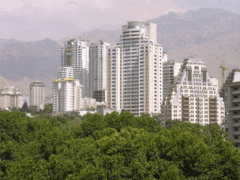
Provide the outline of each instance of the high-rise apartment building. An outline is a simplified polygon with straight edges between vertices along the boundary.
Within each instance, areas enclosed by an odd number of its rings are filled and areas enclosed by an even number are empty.
[[[188,59],[185,59],[179,73],[178,77],[175,82],[171,88],[171,92],[168,96],[164,98],[164,103],[163,101],[162,108],[163,122],[170,119],[174,120],[175,119],[180,120],[185,122],[198,123],[202,125],[213,123],[218,123],[219,125],[224,122],[225,114],[225,109],[223,100],[220,96],[216,87],[213,83],[207,71],[206,67],[201,60],[192,58]]]
[[[117,109],[121,109],[121,98],[120,100],[121,94],[121,83],[120,85],[121,79],[121,69],[120,52],[121,54],[120,48],[113,47],[108,49],[108,79],[107,98],[107,107]]]
[[[163,97],[166,97],[170,92],[170,86],[173,85],[174,81],[178,75],[179,71],[181,67],[182,63],[174,61],[175,60],[167,60],[167,61],[163,63]]]
[[[72,78],[78,80],[83,87],[82,90],[83,96],[89,97],[89,88],[88,90],[89,85],[88,83],[89,81],[88,76],[89,78],[88,72],[89,74],[89,47],[88,47],[86,42],[73,39],[70,40],[64,43],[64,45],[62,49],[61,58],[61,68],[59,68],[58,77],[65,78],[71,77]],[[63,76],[66,75],[65,77]]]
[[[58,112],[69,113],[73,111],[79,111],[82,107],[82,85],[80,85],[79,81],[68,77],[69,78],[60,79],[60,78],[53,81],[53,112]]]
[[[221,95],[224,99],[225,106],[226,110],[226,118],[225,125],[227,126],[227,130],[230,134],[230,138],[232,138],[235,142],[235,146],[239,148],[240,150],[240,69],[233,69],[229,74],[226,81],[223,86],[222,88]]]
[[[45,87],[43,83],[38,80],[35,81],[30,84],[30,108],[34,109],[34,111],[37,111],[39,109],[44,109],[44,102],[45,94],[44,87]]]
[[[6,87],[2,89],[0,89],[0,109],[11,108],[9,109],[16,108],[21,108],[22,106],[22,94],[19,89],[18,89],[13,86],[9,87]]]
[[[93,97],[94,93],[94,91],[100,91],[98,90],[106,91],[107,89],[107,62],[108,48],[111,46],[109,45],[111,44],[100,41],[99,43],[92,43],[89,48],[89,88],[90,96]],[[103,100],[106,101],[106,100],[107,99]]]
[[[111,85],[110,83],[111,91],[107,93],[110,100],[110,107],[120,103],[120,108],[130,112],[137,116],[139,116],[144,113],[161,113],[161,104],[163,96],[162,62],[163,54],[163,49],[161,45],[157,43],[157,29],[156,24],[134,21],[132,21],[122,26],[122,34],[120,37],[120,42],[116,43],[116,48],[110,49],[109,54],[111,56],[109,64],[112,66],[108,69],[112,75],[110,78]],[[120,52],[120,65],[116,56]],[[117,84],[113,84],[115,80]],[[120,88],[118,88],[119,84],[120,84]],[[120,95],[118,94],[120,89]],[[118,81],[120,78],[120,83]]]

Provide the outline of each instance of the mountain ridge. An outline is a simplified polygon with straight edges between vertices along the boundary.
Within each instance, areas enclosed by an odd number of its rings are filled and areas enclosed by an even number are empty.
[[[209,73],[219,79],[219,84],[221,84],[221,70],[216,68],[224,59],[227,67],[231,68],[240,67],[240,15],[221,9],[214,9],[204,8],[197,11],[190,10],[184,13],[169,12],[168,14],[160,16],[157,18],[148,20],[148,22],[152,22],[157,24],[157,42],[163,45],[163,50],[168,52],[169,59],[174,59],[180,61],[192,55],[203,60],[209,69]],[[33,42],[16,42],[6,43],[0,46],[0,75],[7,79],[15,81],[19,81],[25,77],[27,77],[33,80],[37,78],[41,80],[45,83],[47,87],[51,88],[52,84],[50,83],[57,77],[57,68],[60,66],[61,44],[69,39],[69,37],[61,39],[57,42],[49,38]],[[77,36],[71,36],[71,38],[82,39],[89,40],[88,44],[102,40],[111,44],[112,45],[120,39],[121,29],[115,30],[96,29],[91,31],[81,33]]]

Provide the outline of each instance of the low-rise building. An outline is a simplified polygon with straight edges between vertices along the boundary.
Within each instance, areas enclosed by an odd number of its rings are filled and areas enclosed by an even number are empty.
[[[60,79],[60,78],[53,81],[53,113],[61,111],[59,112],[67,113],[71,112],[76,111],[78,112],[82,107],[82,86],[79,82],[78,80],[73,79],[69,77],[69,78]]]
[[[22,106],[22,94],[19,89],[14,87],[15,86],[10,86],[12,87],[5,87],[2,89],[0,89],[0,109],[4,109],[9,108],[9,109],[16,108],[21,108]]]

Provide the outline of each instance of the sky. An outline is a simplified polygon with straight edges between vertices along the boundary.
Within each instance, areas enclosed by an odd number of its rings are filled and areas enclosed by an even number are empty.
[[[0,38],[7,39],[17,39],[23,41],[34,41],[43,39],[47,37],[56,40],[66,37],[74,36],[78,35],[82,32],[92,30],[97,28],[106,29],[120,29],[122,25],[129,21],[134,20],[145,21],[149,19],[157,18],[161,15],[167,14],[170,11],[180,12],[183,13],[189,10],[197,10],[203,8],[219,8],[240,14],[240,0],[40,0],[0,0]]]

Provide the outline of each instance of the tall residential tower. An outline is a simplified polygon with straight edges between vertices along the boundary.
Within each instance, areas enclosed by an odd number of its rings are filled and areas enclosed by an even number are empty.
[[[38,80],[35,81],[30,84],[30,108],[34,111],[38,111],[40,109],[44,109],[44,105],[45,91],[44,89],[45,85],[41,82]]]
[[[88,88],[89,86],[88,82],[89,82],[88,76],[89,70],[89,47],[88,47],[86,42],[73,39],[70,40],[64,43],[64,45],[62,49],[61,58],[61,67],[58,72],[58,77],[64,78],[66,78],[70,77],[74,79],[78,80],[83,87],[82,91],[83,95],[83,97],[90,97]],[[63,77],[63,75],[66,75],[66,77]],[[72,75],[73,77],[70,76]]]
[[[117,43],[115,48],[109,50],[109,65],[108,70],[111,75],[108,80],[111,91],[108,92],[108,99],[111,103],[107,106],[113,106],[120,103],[120,108],[130,112],[137,116],[139,116],[144,113],[161,113],[161,105],[163,94],[162,62],[163,56],[163,49],[161,45],[157,43],[157,24],[134,21],[132,21],[122,26],[122,34],[120,37],[120,42]]]
[[[101,41],[98,43],[92,43],[90,47],[89,48],[89,92],[91,97],[97,99],[97,101],[106,101],[106,94],[105,96],[107,89],[107,59],[108,49],[110,46],[110,44]]]

